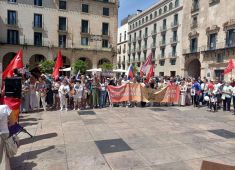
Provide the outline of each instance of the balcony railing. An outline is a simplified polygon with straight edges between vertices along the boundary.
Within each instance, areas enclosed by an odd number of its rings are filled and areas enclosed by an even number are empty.
[[[192,30],[193,29],[198,27],[198,23],[197,22],[193,22],[191,25]]]
[[[153,36],[157,34],[157,30],[155,28],[151,33],[152,37]]]
[[[132,43],[136,43],[136,40],[138,39],[134,38],[132,39]]]
[[[137,38],[138,41],[141,41],[142,39],[141,35],[140,37],[139,35]]]
[[[191,10],[192,13],[197,12],[199,9],[199,4],[197,3],[198,4],[193,4]]]
[[[172,44],[176,44],[178,41],[178,37],[174,37],[170,39],[170,43]]]
[[[147,51],[147,46],[145,44],[143,47],[142,45],[142,50],[145,51]]]
[[[166,45],[166,41],[164,40],[162,41],[160,41],[159,44],[160,47],[164,47]]]
[[[156,43],[152,43],[151,45],[151,49],[156,49]]]
[[[195,53],[199,53],[200,52],[199,48],[188,48],[190,49],[185,49],[183,50],[183,54],[188,54]]]
[[[171,28],[173,29],[178,27],[179,25],[178,21],[175,21],[171,23]]]
[[[166,26],[161,26],[160,28],[160,32],[165,32],[167,30],[167,26],[165,25]]]
[[[144,39],[147,39],[148,38],[148,34],[146,33],[144,33],[143,36]]]
[[[177,57],[177,53],[175,52],[171,52],[170,54],[169,52],[169,57],[172,58],[176,58]]]

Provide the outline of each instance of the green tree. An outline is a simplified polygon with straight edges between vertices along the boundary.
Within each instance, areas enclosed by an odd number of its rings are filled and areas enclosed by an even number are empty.
[[[111,71],[113,68],[113,64],[109,63],[103,63],[101,66],[102,70],[105,71]]]
[[[73,69],[75,74],[79,73],[77,72],[80,71],[80,73],[84,74],[88,68],[88,65],[86,61],[81,60],[77,60],[73,65]]]
[[[55,62],[51,60],[45,60],[39,64],[39,67],[42,73],[47,74],[52,74]]]
[[[135,65],[137,64],[133,64],[133,73],[134,75],[137,74],[138,70],[137,66]]]

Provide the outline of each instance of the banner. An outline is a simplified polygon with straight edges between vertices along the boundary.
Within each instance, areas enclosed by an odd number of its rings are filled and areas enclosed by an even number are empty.
[[[179,100],[180,94],[180,90],[179,86],[174,85],[168,86],[158,91],[154,89],[144,87],[139,84],[130,84],[130,83],[125,85],[119,86],[108,86],[108,90],[111,102],[113,103],[117,103],[126,101],[130,101],[141,102],[141,101],[145,102],[149,102],[168,103],[177,103]]]

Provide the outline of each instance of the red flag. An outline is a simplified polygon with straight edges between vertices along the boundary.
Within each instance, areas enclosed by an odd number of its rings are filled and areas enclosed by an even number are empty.
[[[147,70],[147,66],[151,64],[152,64],[152,60],[153,56],[152,52],[151,52],[148,57],[144,64],[142,65],[141,70],[142,73],[146,74]]]
[[[13,77],[14,69],[22,69],[23,67],[23,60],[22,49],[20,49],[16,55],[11,61],[5,70],[2,75],[2,79],[4,79],[8,77]]]
[[[150,78],[154,77],[154,65],[153,63],[146,78],[146,82],[148,83],[150,79]]]
[[[55,80],[57,80],[59,77],[59,70],[62,66],[63,68],[63,60],[61,52],[61,50],[59,50],[59,51],[56,62],[54,68],[53,74],[52,75]]]
[[[227,73],[233,72],[231,71],[235,68],[234,65],[233,61],[234,60],[230,59],[227,67],[224,71],[224,75],[229,74]]]

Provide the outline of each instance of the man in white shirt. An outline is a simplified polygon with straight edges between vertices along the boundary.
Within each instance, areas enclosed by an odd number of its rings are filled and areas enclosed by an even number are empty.
[[[226,82],[222,90],[222,94],[223,106],[223,111],[230,111],[231,103],[232,91],[233,89],[231,85],[229,84],[231,83]]]

